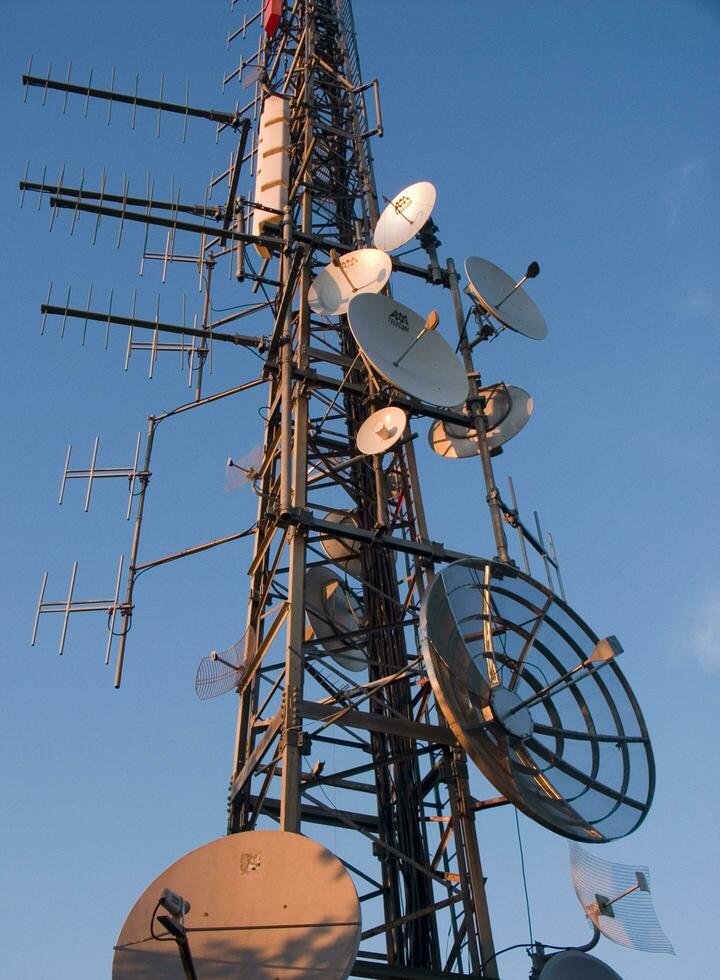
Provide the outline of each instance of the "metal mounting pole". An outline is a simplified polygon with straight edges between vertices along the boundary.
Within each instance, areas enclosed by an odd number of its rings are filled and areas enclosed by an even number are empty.
[[[486,424],[482,401],[479,391],[471,351],[464,328],[465,321],[457,274],[453,260],[448,257],[447,264],[448,280],[452,296],[460,340],[460,350],[469,381],[470,392],[467,403],[477,435],[478,453],[481,460],[486,489],[486,498],[490,512],[498,559],[506,563],[510,562],[500,503],[500,497],[496,484],[486,434]]]

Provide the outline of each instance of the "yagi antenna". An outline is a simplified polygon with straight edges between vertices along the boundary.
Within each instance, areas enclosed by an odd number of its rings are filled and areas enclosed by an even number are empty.
[[[84,511],[88,513],[93,485],[95,479],[123,478],[128,480],[129,486],[128,503],[126,513],[126,521],[130,518],[135,491],[137,477],[143,474],[138,469],[138,464],[142,434],[138,433],[136,443],[133,464],[129,467],[120,467],[110,468],[97,466],[97,461],[99,445],[99,435],[95,438],[90,465],[87,469],[70,469],[72,445],[68,446],[58,502],[60,506],[63,502],[67,479],[87,479],[87,486],[84,505]]]
[[[40,616],[47,614],[59,614],[63,617],[58,654],[63,655],[68,628],[70,615],[85,612],[106,612],[108,616],[108,637],[104,662],[108,665],[113,639],[115,635],[114,629],[116,617],[119,611],[126,613],[129,607],[119,602],[120,587],[124,560],[121,554],[119,561],[114,596],[108,599],[78,600],[74,599],[74,592],[78,565],[77,561],[73,562],[67,596],[65,600],[57,601],[44,601],[45,592],[48,579],[48,571],[44,573],[32,632],[31,645],[35,646]]]

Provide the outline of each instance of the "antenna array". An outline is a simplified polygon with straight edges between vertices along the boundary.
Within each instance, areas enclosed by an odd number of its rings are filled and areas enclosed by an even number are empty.
[[[162,281],[173,263],[196,264],[201,308],[188,325],[184,302],[181,322],[136,316],[135,297],[129,314],[96,307],[90,290],[85,307],[45,299],[41,315],[70,319],[128,330],[125,367],[134,349],[150,351],[150,376],[159,351],[174,351],[188,367],[193,399],[149,418],[142,465],[138,437],[133,464],[123,468],[99,468],[97,438],[88,469],[72,468],[69,448],[60,493],[69,479],[87,480],[86,511],[96,478],[128,479],[128,518],[137,499],[124,598],[121,602],[122,559],[112,600],[75,601],[75,564],[66,601],[46,603],[44,578],[32,637],[42,614],[62,613],[61,654],[72,613],[103,610],[109,617],[108,646],[119,635],[115,685],[121,682],[139,574],[245,537],[253,539],[245,633],[239,642],[202,660],[195,685],[200,700],[235,690],[239,707],[228,800],[228,833],[267,849],[269,864],[320,826],[336,829],[338,855],[358,890],[362,919],[343,935],[348,946],[327,975],[431,980],[449,975],[499,977],[475,816],[491,806],[515,803],[553,832],[596,842],[627,833],[643,820],[652,799],[654,767],[641,713],[614,659],[621,649],[614,636],[600,641],[567,604],[552,537],[521,521],[512,480],[508,506],[497,488],[492,460],[529,420],[533,401],[523,389],[500,382],[484,387],[473,360],[477,346],[509,329],[537,340],[546,334],[545,320],[523,287],[540,272],[536,261],[517,279],[477,256],[464,263],[471,305],[467,311],[453,259],[439,260],[434,185],[420,180],[379,206],[369,137],[383,134],[378,81],[362,82],[350,0],[267,0],[226,39],[255,45],[223,79],[249,92],[246,104],[221,112],[180,103],[140,95],[105,89],[27,71],[24,86],[85,100],[128,105],[133,126],[137,109],[165,112],[189,118],[209,120],[231,145],[228,167],[190,204],[172,186],[169,200],[156,198],[150,177],[143,195],[131,194],[127,177],[118,192],[65,179],[20,182],[51,208],[51,225],[67,210],[71,234],[81,213],[95,216],[94,244],[102,220],[116,223],[118,245],[127,224],[145,226],[142,261],[162,262]],[[226,467],[228,486],[242,484],[259,499],[253,527],[141,561],[141,530],[158,425],[260,385],[267,390],[262,449]],[[478,461],[489,512],[494,554],[486,559],[450,549],[430,538],[414,442],[425,419],[431,420],[430,444],[441,456]],[[228,345],[254,351],[262,360],[261,376],[207,395],[206,364],[213,350],[226,357]],[[189,915],[195,897],[162,894],[170,915],[157,918],[175,940],[187,975],[193,942]],[[224,257],[247,303],[220,319],[212,317],[217,264]],[[124,927],[112,976],[127,976],[126,944],[147,941],[146,893]],[[436,293],[420,314],[394,299],[407,276]],[[468,755],[504,795],[483,801],[472,793]],[[416,238],[428,262],[416,266],[391,253]],[[233,844],[241,873],[261,867],[262,858]],[[525,575],[518,570],[508,548],[505,526],[516,528]],[[544,564],[548,588],[531,579],[527,544]],[[266,332],[233,333],[238,321],[265,316]],[[190,890],[203,888],[187,857],[180,860]],[[164,249],[152,251],[147,237],[153,227],[165,234]],[[225,203],[209,205],[212,188],[227,184]],[[645,782],[633,796],[628,790],[631,767]],[[212,934],[202,941],[203,957],[217,955]],[[282,832],[268,843],[263,829],[274,821]],[[235,964],[247,963],[242,943],[232,946]],[[589,803],[594,793],[607,805],[600,817]],[[255,180],[251,194],[238,193],[243,177]],[[467,336],[471,315],[478,335]]]

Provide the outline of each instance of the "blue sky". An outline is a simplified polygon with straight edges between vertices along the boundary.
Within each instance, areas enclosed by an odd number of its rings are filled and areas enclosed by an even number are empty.
[[[720,579],[717,563],[719,244],[719,4],[700,0],[415,2],[356,1],[355,10],[364,78],[380,77],[385,137],[373,143],[379,191],[389,197],[416,179],[435,182],[442,257],[481,255],[518,274],[535,258],[543,269],[532,289],[550,330],[541,344],[508,334],[481,352],[483,379],[521,385],[535,397],[535,416],[496,462],[501,489],[512,474],[524,514],[537,510],[556,540],[569,601],[599,634],[617,633],[625,649],[622,666],[639,699],[653,738],[659,779],[654,807],[636,835],[601,849],[603,858],[651,865],[656,906],[679,958],[628,952],[603,940],[597,953],[628,979],[712,978],[718,795],[715,771],[719,677]],[[171,173],[187,199],[202,200],[204,183],[227,164],[231,141],[215,144],[212,124],[193,123],[183,146],[180,121],[164,116],[159,141],[152,113],[130,130],[128,109],[92,104],[85,119],[81,102],[32,91],[25,106],[19,79],[32,53],[35,70],[64,77],[71,59],[73,79],[107,86],[115,64],[117,89],[157,94],[163,72],[166,98],[182,102],[188,77],[191,103],[229,108],[246,93],[219,87],[241,52],[223,41],[240,18],[223,3],[40,3],[6,12],[3,38],[2,264],[5,328],[3,648],[2,957],[5,975],[83,980],[108,974],[112,943],[133,900],[155,874],[189,849],[223,833],[234,718],[232,698],[198,704],[191,683],[200,657],[233,642],[242,633],[249,545],[231,545],[142,577],[124,684],[118,693],[105,666],[103,617],[75,617],[64,658],[57,658],[58,624],[45,617],[35,650],[28,641],[42,572],[49,569],[48,599],[64,597],[72,559],[79,560],[78,598],[110,595],[119,554],[130,546],[122,485],[96,486],[90,514],[83,514],[81,487],[70,484],[62,509],[55,504],[68,441],[78,465],[86,465],[96,433],[103,466],[126,465],[146,417],[189,398],[175,355],[164,354],[150,383],[145,352],[136,352],[124,373],[124,335],[113,336],[107,352],[97,329],[80,346],[80,325],[49,323],[41,338],[39,308],[53,279],[53,296],[86,299],[89,284],[101,309],[114,287],[114,310],[128,310],[133,286],[138,288],[138,315],[152,317],[158,293],[167,319],[179,317],[183,291],[191,316],[199,302],[193,273],[181,267],[162,286],[157,263],[137,279],[142,232],[126,227],[119,250],[116,227],[105,221],[92,248],[94,221],[82,218],[71,237],[66,214],[48,235],[49,211],[29,198],[21,211],[16,186],[29,159],[31,178],[66,176],[96,187],[103,165],[114,190],[129,176],[131,191],[142,193],[148,167],[157,178],[156,193],[169,195]],[[163,424],[158,440],[142,548],[147,558],[242,529],[254,521],[254,497],[223,493],[223,462],[260,440],[259,394]],[[431,533],[436,540],[486,556],[493,548],[475,461],[444,461],[423,448],[419,458]],[[588,933],[570,886],[566,842],[521,817],[535,937],[551,944],[582,942]],[[514,818],[503,808],[481,817],[479,829],[497,947],[527,940]],[[215,358],[212,391],[258,376],[258,360],[234,349]],[[452,334],[450,298],[415,284],[393,282],[396,297],[419,310],[441,309],[441,328]],[[503,978],[527,976],[524,952],[502,957]],[[240,302],[234,283],[222,280],[217,306]]]

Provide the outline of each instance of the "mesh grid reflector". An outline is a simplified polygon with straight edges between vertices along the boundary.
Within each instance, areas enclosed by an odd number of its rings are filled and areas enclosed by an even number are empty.
[[[659,923],[650,892],[650,873],[647,867],[610,862],[587,852],[574,842],[569,842],[572,881],[576,894],[588,917],[604,936],[619,944],[640,951],[676,954]],[[612,900],[632,888],[636,890],[614,902]],[[603,911],[606,902],[612,902],[607,911]]]

